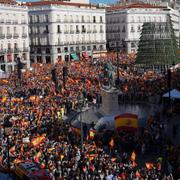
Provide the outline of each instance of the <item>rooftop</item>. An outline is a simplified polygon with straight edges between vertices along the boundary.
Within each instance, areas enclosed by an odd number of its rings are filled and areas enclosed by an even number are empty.
[[[26,5],[31,7],[32,6],[37,6],[52,5],[58,5],[69,6],[73,6],[81,8],[80,7],[94,8],[98,6],[91,4],[76,3],[67,2],[55,1],[38,1],[36,2],[27,2]]]
[[[107,8],[107,11],[113,11],[127,9],[140,8],[144,9],[149,8],[165,8],[165,6],[159,6],[150,4],[140,3],[130,3],[132,4],[122,5],[118,5],[112,6]]]

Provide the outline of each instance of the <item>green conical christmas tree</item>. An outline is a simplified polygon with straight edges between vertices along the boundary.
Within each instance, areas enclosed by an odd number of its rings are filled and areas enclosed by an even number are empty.
[[[137,64],[145,66],[158,65],[172,65],[172,64],[177,62],[177,50],[178,48],[176,39],[170,16],[168,16],[167,21],[168,22],[148,22],[143,24],[141,35],[139,43],[137,56],[136,63]]]

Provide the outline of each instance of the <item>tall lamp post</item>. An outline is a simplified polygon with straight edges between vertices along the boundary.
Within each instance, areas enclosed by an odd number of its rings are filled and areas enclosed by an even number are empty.
[[[4,121],[3,128],[4,126],[4,134],[7,139],[7,152],[8,166],[8,170],[10,173],[10,163],[9,148],[9,135],[12,127],[12,123],[9,121],[10,117],[9,116],[5,118]]]
[[[118,42],[116,42],[116,55],[117,69],[117,78],[115,83],[117,88],[119,88],[120,82],[119,68],[120,64],[119,66],[119,60],[118,47]]]

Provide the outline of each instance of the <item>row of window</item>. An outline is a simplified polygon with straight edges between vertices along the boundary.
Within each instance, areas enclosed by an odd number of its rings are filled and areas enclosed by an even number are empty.
[[[165,18],[165,16],[163,17],[161,16],[137,16],[139,17],[130,16],[128,22],[136,23],[139,22],[137,23],[148,22],[163,22],[165,21],[164,17]],[[114,17],[110,18],[107,18],[107,24],[123,23],[124,23],[128,20],[124,17],[122,18],[120,17],[116,18]]]
[[[99,26],[99,30],[97,32],[97,26],[93,26],[93,28],[91,31],[91,27],[90,25],[86,26],[84,25],[80,26],[78,25],[74,26],[70,25],[71,26],[66,26],[66,25],[63,27],[61,25],[57,25],[57,29],[56,32],[59,33],[63,33],[61,32],[68,33],[66,34],[71,33],[95,33],[99,32],[100,33],[104,33],[104,29],[102,25]],[[30,27],[30,34],[38,34],[49,33],[49,26],[47,25],[43,26]],[[63,28],[63,31],[62,30]]]
[[[105,48],[105,45],[95,45],[91,46],[81,46],[71,47],[73,46],[69,47],[65,47],[61,48],[62,47],[57,48],[57,53],[61,53],[72,52],[89,51],[94,50],[105,50],[106,46]],[[51,52],[49,48],[47,48],[43,50],[41,48],[37,48],[37,50],[33,49],[32,48],[32,53],[42,54],[43,52],[44,50],[46,54],[50,54]]]
[[[26,43],[27,42],[23,41],[22,45],[21,45],[17,43],[16,42],[12,44],[12,43],[9,42],[6,47],[3,43],[3,41],[0,46],[0,50],[9,49],[19,49],[19,47],[23,48],[23,50],[26,46],[27,48]]]
[[[9,26],[5,28],[5,27],[0,26],[0,34],[7,34],[5,33],[9,34],[13,33],[14,34],[19,34],[20,32],[20,28],[22,33],[23,34],[24,34],[28,31],[26,31],[26,27],[22,26],[24,27],[9,27]]]
[[[27,13],[26,15],[24,14],[21,15],[17,14],[3,14],[5,13],[1,14],[0,12],[0,23],[27,23],[26,17],[28,17]]]
[[[87,16],[81,15],[83,16],[77,15],[66,15],[68,14],[62,15],[58,14],[56,18],[56,22],[78,22],[87,23],[85,22],[90,23],[103,23],[103,18],[102,16],[96,17],[98,16]],[[50,19],[48,15],[47,14],[44,14],[40,15],[30,15],[29,18],[30,23],[46,22],[46,23],[50,21]]]

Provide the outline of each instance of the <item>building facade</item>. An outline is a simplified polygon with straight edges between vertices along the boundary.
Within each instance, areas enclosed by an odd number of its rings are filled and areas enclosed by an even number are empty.
[[[179,15],[178,11],[173,9],[169,7],[153,6],[155,5],[135,3],[137,4],[133,4],[122,6],[111,7],[107,9],[106,18],[107,26],[106,24],[107,30],[106,28],[107,42],[107,46],[109,50],[117,50],[117,48],[127,52],[128,53],[135,53],[137,52],[139,39],[140,39],[142,26],[144,22],[166,22],[168,17],[168,15],[170,15],[172,20],[173,26],[177,40],[178,43],[179,39]]]
[[[30,38],[31,58],[31,62],[51,63],[54,64],[58,60],[63,60],[78,59],[82,56],[92,56],[94,53],[94,56],[105,51],[106,51],[105,9],[98,8],[94,6],[86,4],[69,3],[61,2],[35,2],[28,4],[29,8],[29,22]]]
[[[28,11],[27,7],[18,6],[16,5],[4,4],[0,4],[0,67],[3,71],[8,72],[15,70],[16,62],[16,57],[20,57],[22,62],[28,67],[30,66],[29,51],[29,45],[28,24]]]

